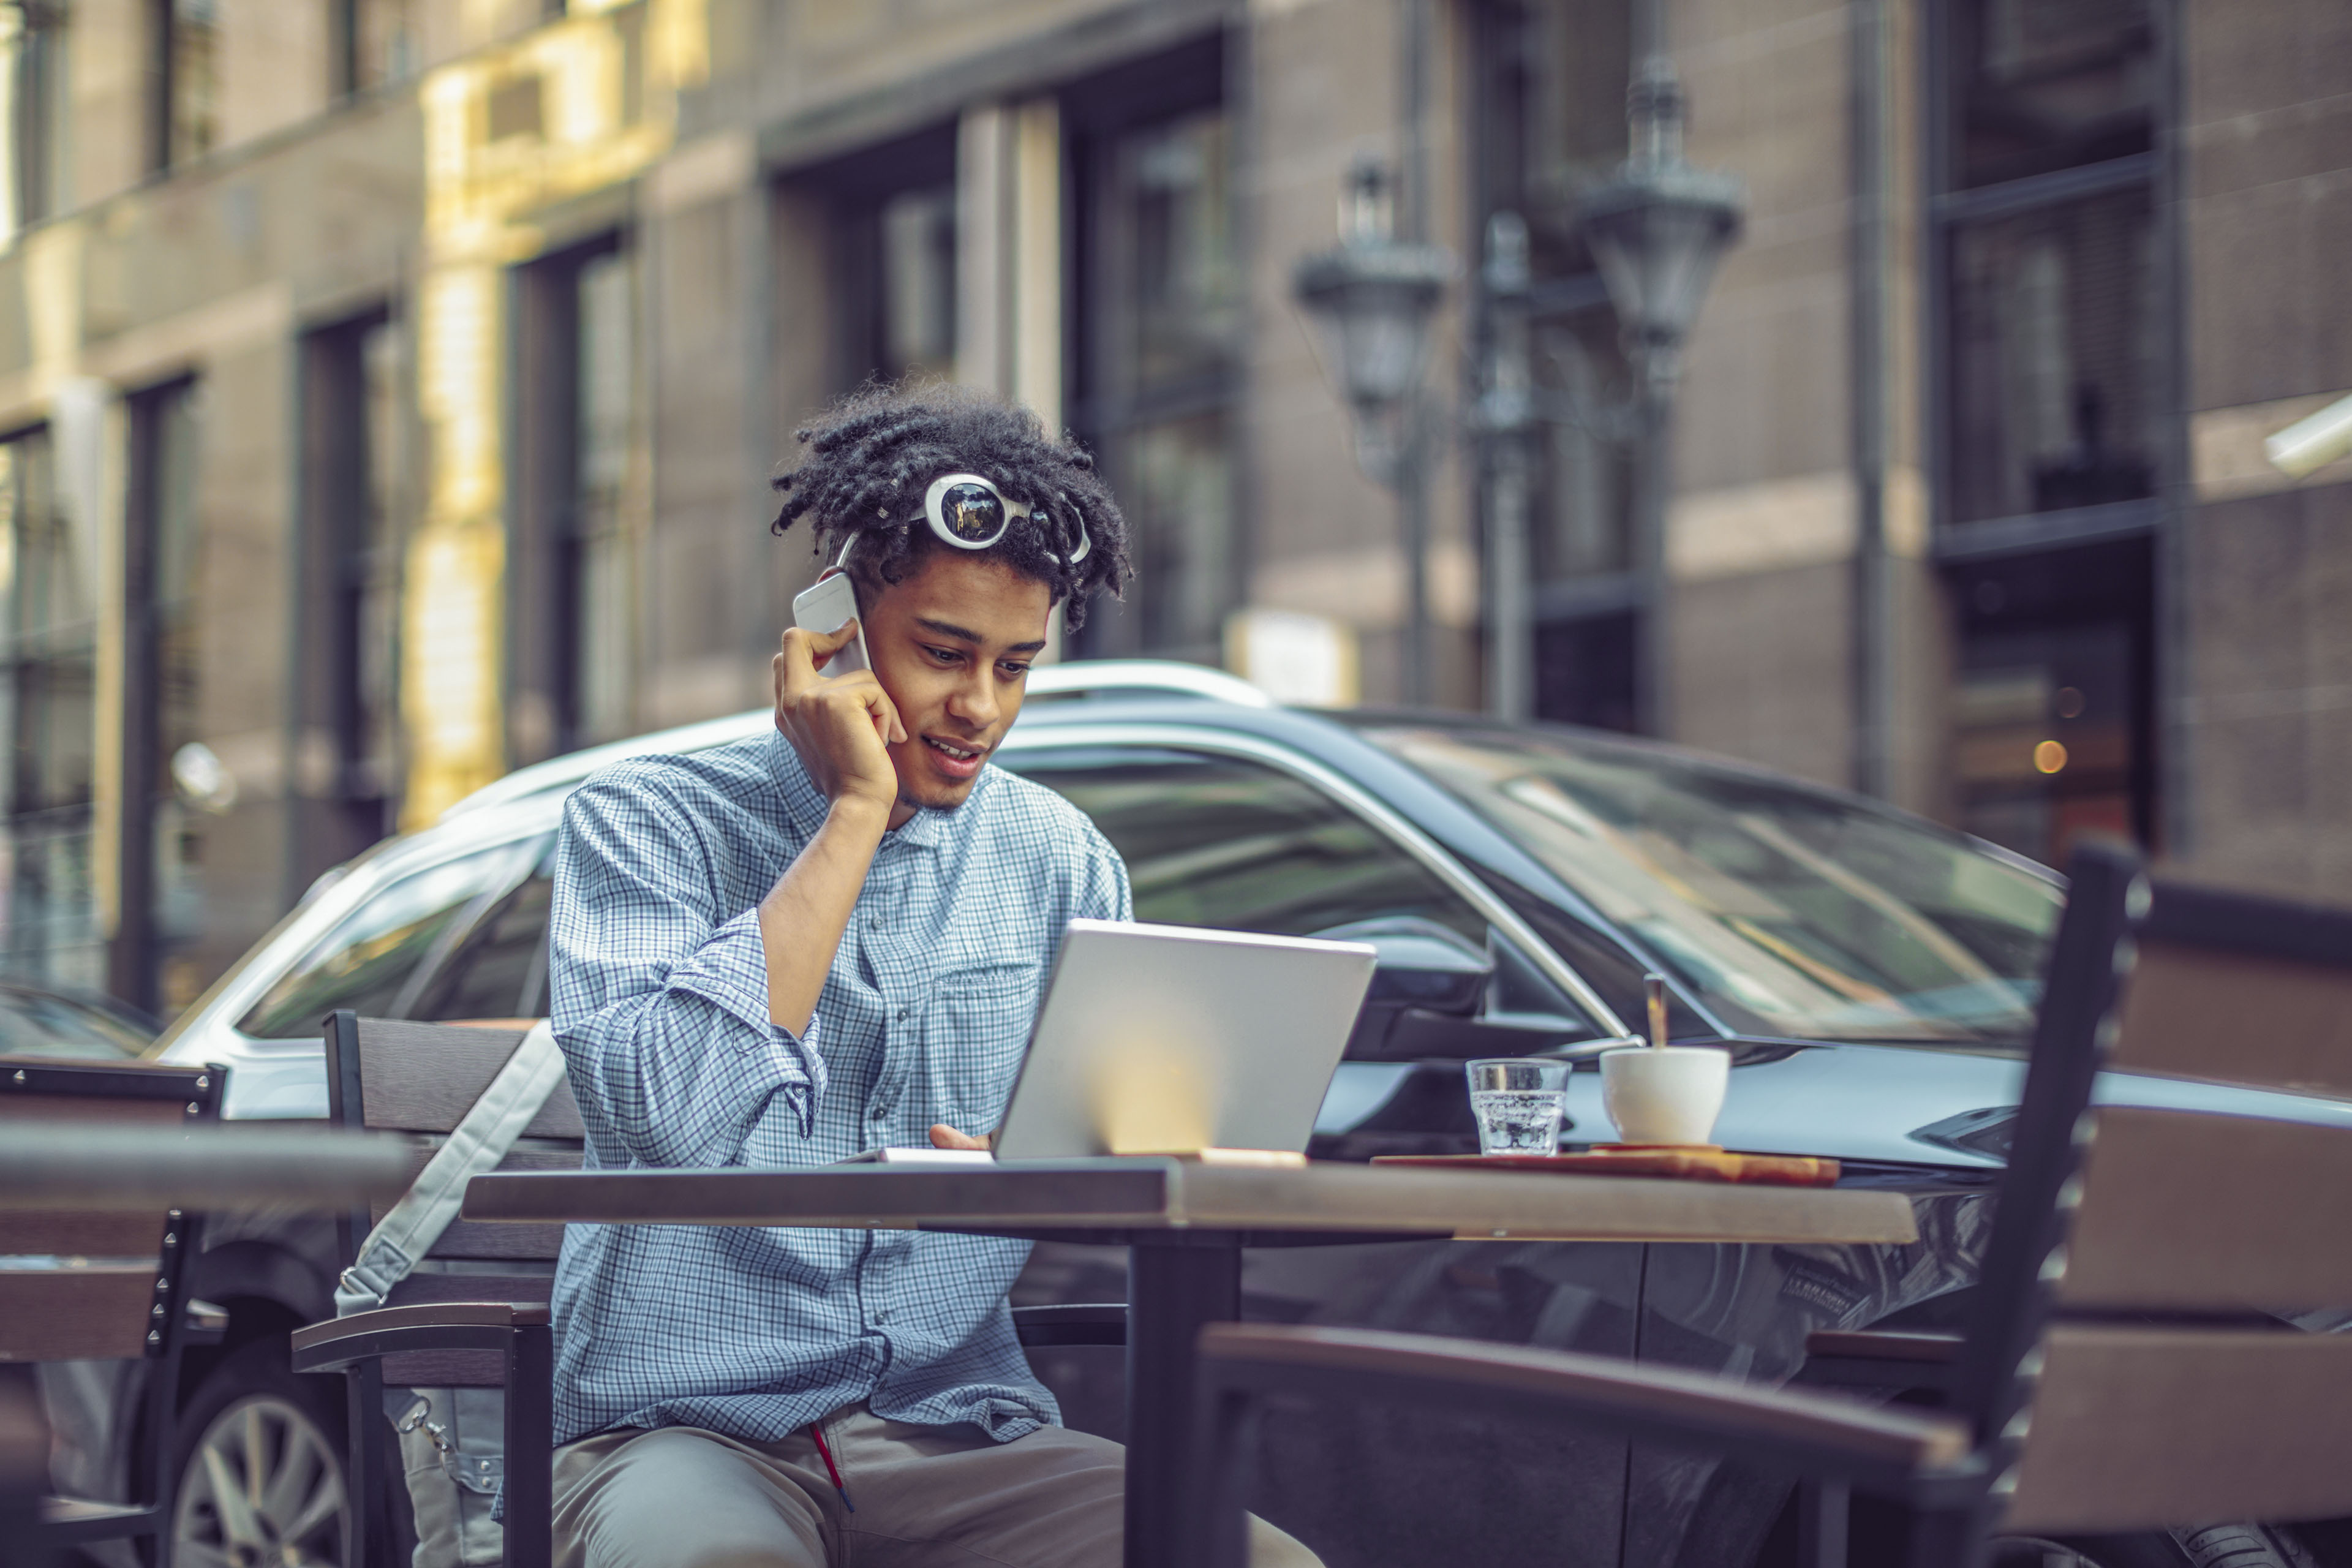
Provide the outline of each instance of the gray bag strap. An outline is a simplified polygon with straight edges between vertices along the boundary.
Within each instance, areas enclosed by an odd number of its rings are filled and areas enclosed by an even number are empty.
[[[496,1168],[564,1078],[564,1064],[549,1019],[533,1025],[508,1061],[401,1198],[369,1234],[355,1262],[341,1276],[334,1295],[338,1318],[377,1309],[433,1247],[457,1215],[468,1181]]]

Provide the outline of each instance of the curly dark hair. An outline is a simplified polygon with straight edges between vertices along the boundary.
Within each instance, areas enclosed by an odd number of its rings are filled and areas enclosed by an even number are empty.
[[[924,518],[925,493],[933,480],[948,473],[972,473],[991,480],[1006,497],[1047,514],[1043,523],[1018,515],[1004,537],[982,553],[1047,586],[1073,631],[1083,625],[1087,599],[1100,589],[1119,596],[1131,572],[1127,524],[1090,457],[1071,437],[1052,437],[1034,413],[972,389],[936,383],[919,386],[871,386],[849,395],[794,436],[809,453],[796,468],[772,480],[783,500],[771,530],[781,536],[802,516],[810,515],[819,552],[828,553],[854,537],[859,542],[846,569],[868,591],[903,581],[939,543]],[[1091,545],[1075,564],[1066,561],[1083,536]]]

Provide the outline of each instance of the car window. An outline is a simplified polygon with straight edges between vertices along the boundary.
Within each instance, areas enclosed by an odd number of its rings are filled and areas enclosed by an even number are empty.
[[[1263,763],[1213,754],[1148,748],[1074,748],[1023,752],[1004,764],[1054,788],[1087,812],[1123,857],[1140,921],[1306,936],[1363,921],[1415,918],[1433,921],[1493,956],[1496,967],[1485,1006],[1488,1016],[1510,1015],[1531,1026],[1549,1019],[1569,1035],[1603,1031],[1472,904],[1391,838],[1314,784]]]
[[[535,1018],[547,1013],[548,924],[551,900],[552,866],[549,860],[499,901],[467,931],[424,984],[418,998],[404,1016],[432,1022]]]
[[[1385,916],[1416,916],[1435,921],[1483,946],[1488,934],[1485,919],[1428,868],[1360,818],[1305,781],[1254,761],[1173,751],[1085,750],[1023,753],[1003,764],[1055,789],[1087,813],[1126,861],[1139,921],[1297,936]]]
[[[59,997],[38,992],[0,987],[0,1055],[117,1061],[135,1059],[147,1046],[148,1039],[127,1023]]]
[[[2055,883],[1958,834],[1827,793],[1655,751],[1549,733],[1374,725],[1366,737],[1420,769],[1527,848],[1650,951],[1738,1030],[1772,1036],[2007,1045],[2021,1041],[2032,1026],[2040,972],[2063,898]]]
[[[546,839],[536,837],[524,842],[499,845],[424,868],[373,890],[281,977],[237,1026],[247,1035],[268,1038],[312,1038],[328,1013],[344,1007],[372,1016],[394,1016],[421,966],[463,935],[543,855]]]

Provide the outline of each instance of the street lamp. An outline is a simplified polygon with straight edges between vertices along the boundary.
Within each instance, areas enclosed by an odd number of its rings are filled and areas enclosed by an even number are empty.
[[[1693,168],[1683,156],[1684,96],[1664,46],[1658,0],[1639,8],[1644,45],[1628,92],[1629,156],[1613,179],[1585,195],[1576,222],[1609,295],[1634,380],[1625,402],[1612,407],[1586,408],[1566,397],[1530,396],[1525,228],[1515,215],[1500,214],[1489,231],[1486,275],[1491,341],[1484,426],[1489,437],[1490,705],[1501,718],[1525,718],[1532,699],[1532,630],[1528,607],[1526,441],[1538,416],[1562,419],[1634,447],[1634,574],[1642,590],[1634,694],[1639,727],[1654,735],[1667,732],[1664,541],[1670,416],[1685,342],[1723,252],[1737,239],[1742,224],[1741,186],[1734,176]]]
[[[1637,377],[1635,398],[1660,405],[1671,398],[1680,370],[1680,353],[1723,252],[1738,237],[1742,224],[1741,186],[1736,176],[1694,168],[1683,157],[1684,97],[1670,60],[1663,52],[1652,52],[1628,88],[1630,156],[1614,179],[1587,194],[1578,208],[1578,225],[1602,278]]]
[[[1427,528],[1419,399],[1431,320],[1454,271],[1454,257],[1440,247],[1398,241],[1393,235],[1393,181],[1379,163],[1363,159],[1351,169],[1340,197],[1340,246],[1301,261],[1294,277],[1295,294],[1321,329],[1328,349],[1325,358],[1350,410],[1356,457],[1365,475],[1396,492],[1407,572],[1407,619],[1402,685],[1407,702],[1425,701],[1428,694],[1426,542]]]

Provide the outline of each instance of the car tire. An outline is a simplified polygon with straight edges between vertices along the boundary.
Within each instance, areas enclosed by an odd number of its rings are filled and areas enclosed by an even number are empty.
[[[221,1363],[199,1385],[180,1416],[172,1463],[178,1480],[171,1533],[170,1568],[275,1568],[281,1563],[342,1564],[342,1516],[349,1500],[341,1410],[319,1379],[296,1377],[289,1366],[289,1347],[284,1337],[268,1336],[244,1345]]]
[[[2249,1524],[2229,1524],[2195,1529],[2095,1538],[2069,1538],[2062,1542],[2006,1538],[1995,1542],[1994,1568],[2042,1568],[2058,1563],[2092,1568],[2317,1568],[2317,1561],[2286,1530]]]
[[[2315,1568],[2316,1560],[2289,1533],[2279,1529],[2249,1524],[2226,1524],[2173,1532],[2175,1540],[2195,1568]]]
[[[2187,1561],[2170,1537],[2158,1533],[2059,1541],[2022,1537],[1999,1537],[1992,1543],[1990,1568],[2186,1568]]]

